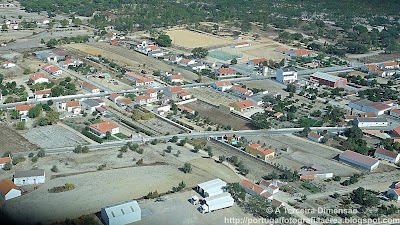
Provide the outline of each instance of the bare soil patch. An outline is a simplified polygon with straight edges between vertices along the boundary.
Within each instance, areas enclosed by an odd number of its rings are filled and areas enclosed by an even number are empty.
[[[18,132],[11,128],[6,125],[0,125],[0,144],[1,142],[0,154],[3,155],[3,153],[7,151],[11,151],[13,153],[32,151],[36,151],[39,147],[31,142],[21,135]]]
[[[219,37],[209,34],[205,34],[188,30],[171,30],[166,33],[171,37],[172,41],[172,45],[173,44],[187,48],[206,47],[210,47],[222,45],[228,45],[232,43],[233,43],[233,39],[229,38],[223,38]]]

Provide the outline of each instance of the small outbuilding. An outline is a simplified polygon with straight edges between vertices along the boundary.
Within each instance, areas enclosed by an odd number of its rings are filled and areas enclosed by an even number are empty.
[[[130,200],[128,201],[127,201],[108,206],[102,208],[101,211],[101,217],[105,225],[123,225],[133,223],[141,220],[141,210],[136,200]]]

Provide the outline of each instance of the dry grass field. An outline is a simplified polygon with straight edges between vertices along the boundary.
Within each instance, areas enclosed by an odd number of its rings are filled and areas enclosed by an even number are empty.
[[[206,47],[218,46],[223,45],[229,45],[233,43],[233,39],[225,38],[221,38],[216,36],[199,33],[187,30],[171,30],[166,33],[171,37],[173,44],[187,48]]]
[[[0,141],[1,145],[0,150],[0,156],[2,156],[4,152],[9,151],[13,153],[30,151],[34,151],[38,149],[38,146],[29,142],[29,141],[13,129],[12,129],[5,125],[1,125],[0,128]]]
[[[195,88],[185,89],[189,92],[194,96],[197,98],[207,102],[211,103],[215,105],[225,104],[229,104],[239,100],[221,93],[215,90],[212,90],[208,88],[204,88],[202,87],[200,88]]]

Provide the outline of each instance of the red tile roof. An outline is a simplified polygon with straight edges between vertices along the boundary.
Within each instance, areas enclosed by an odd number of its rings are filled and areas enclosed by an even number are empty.
[[[369,113],[360,113],[360,117],[377,117],[375,113],[371,112],[367,112]]]
[[[69,107],[79,107],[80,105],[78,100],[74,100],[76,101],[67,101],[65,102],[68,108]]]
[[[322,136],[314,132],[311,132],[307,135],[313,138],[318,139],[322,137]]]
[[[54,73],[61,70],[61,69],[58,68],[53,66],[51,66],[47,68],[48,71],[52,73]]]
[[[4,157],[0,158],[0,164],[4,164],[8,162],[12,162],[12,161],[11,157],[7,156],[9,157]]]
[[[31,105],[23,105],[15,106],[15,110],[20,111],[27,111],[32,108],[36,106],[33,104],[29,104]]]
[[[47,79],[47,78],[44,74],[40,73],[33,73],[31,74],[30,75],[30,79],[32,80],[36,80],[40,78],[44,78]]]
[[[249,100],[242,100],[244,101],[239,101],[232,104],[234,104],[238,106],[238,107],[242,109],[247,108],[248,108],[252,107],[257,106]]]
[[[6,180],[4,179],[0,181],[0,192],[4,195],[5,195],[13,189],[20,190],[20,188],[15,185],[11,180]]]
[[[395,62],[391,62],[383,63],[385,67],[386,66],[395,66],[400,65],[398,63],[394,61]]]
[[[380,111],[383,110],[390,108],[391,107],[383,103],[378,102],[374,102],[367,105],[367,106],[371,107]]]
[[[265,189],[258,185],[248,180],[242,180],[239,184],[243,187],[254,192],[258,194],[261,194]]]
[[[177,94],[183,92],[183,91],[182,87],[181,87],[177,86],[179,87],[174,87],[168,88],[168,91],[172,94]]]
[[[148,95],[140,95],[133,98],[139,100],[150,99],[150,96]]]
[[[248,45],[250,43],[246,42],[242,42],[238,43],[235,43],[234,46]]]
[[[224,86],[231,86],[232,84],[228,81],[221,81],[219,82],[215,82],[215,85],[219,87]]]
[[[47,95],[51,94],[51,90],[49,89],[45,90],[41,90],[35,91],[35,95]]]
[[[275,50],[284,51],[285,52],[290,51],[286,48],[277,47]]]
[[[384,149],[378,147],[375,152],[375,153],[379,154],[392,158],[398,158],[396,157],[400,154],[395,151],[391,151]]]
[[[391,112],[398,114],[400,114],[400,109],[395,109],[391,110]]]
[[[119,127],[118,125],[110,121],[104,121],[102,122],[90,125],[90,129],[94,130],[100,133],[101,134],[108,132],[115,128]]]
[[[123,103],[127,105],[132,103],[132,99],[130,98],[126,98],[118,100],[120,102],[118,103]]]
[[[98,89],[98,87],[87,82],[83,82],[82,85],[83,86],[84,86],[92,90],[97,89]]]
[[[182,111],[186,110],[187,112],[192,113],[194,112],[194,110],[185,106],[181,105],[176,106],[179,108],[177,109],[180,109]]]
[[[236,72],[231,68],[220,68],[216,70],[218,74],[231,74]]]
[[[153,89],[147,89],[142,92],[144,92],[148,94],[157,93],[157,91]]]
[[[297,53],[295,54],[301,56],[304,55],[309,55],[313,53],[304,49],[294,49],[296,50],[291,50],[291,52]]]
[[[183,79],[183,76],[181,75],[172,75],[170,76],[171,80],[178,79]]]
[[[242,87],[235,85],[234,84],[231,88],[231,89],[242,93],[245,94],[248,90]]]
[[[252,62],[257,65],[261,63],[262,62],[268,62],[268,60],[264,58],[259,58],[261,59],[257,59],[249,60]]]
[[[120,96],[122,96],[117,93],[113,93],[108,97],[114,99]]]
[[[184,58],[183,57],[180,61],[182,62],[189,63],[191,60]]]

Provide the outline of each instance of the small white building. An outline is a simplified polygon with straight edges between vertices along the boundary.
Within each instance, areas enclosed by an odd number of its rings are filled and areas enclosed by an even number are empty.
[[[293,67],[288,67],[290,68],[281,68],[277,70],[277,75],[276,80],[283,83],[292,83],[296,81],[297,81],[298,75],[298,74],[297,70]]]
[[[45,90],[41,90],[35,91],[34,96],[35,99],[41,99],[45,97],[50,97],[51,95],[51,89],[47,89]]]
[[[232,49],[233,48],[240,48],[247,47],[251,46],[251,44],[247,42],[239,42],[241,43],[237,43],[231,44]]]
[[[211,180],[197,185],[197,190],[199,193],[200,194],[205,197],[209,197],[217,195],[222,193],[226,191],[224,189],[227,184],[226,182],[218,178],[217,179]]]
[[[0,181],[0,195],[6,200],[7,200],[21,196],[21,192],[20,188],[15,185],[11,180],[6,180],[4,179]]]
[[[382,127],[390,125],[386,118],[382,118],[364,117],[359,117],[354,119],[354,123],[359,127]]]
[[[171,107],[170,105],[160,105],[162,106],[154,107],[153,110],[154,112],[160,115],[162,115],[170,111]]]
[[[179,74],[177,75],[166,75],[166,77],[170,82],[175,83],[182,83],[183,81],[183,75]]]
[[[393,189],[389,189],[387,192],[387,196],[391,195],[392,194],[394,195],[394,199],[397,201],[400,201],[400,188],[391,188]]]
[[[386,160],[390,162],[395,163],[399,162],[400,158],[400,154],[395,151],[390,151],[385,149],[379,148],[377,148],[374,154],[375,157]]]
[[[232,88],[233,85],[228,81],[221,81],[213,83],[213,88],[217,89],[219,91],[223,92],[231,88]]]
[[[115,103],[116,103],[118,99],[122,99],[125,97],[123,97],[117,93],[113,93],[111,94],[110,94],[108,98],[110,99],[108,100],[110,100]]]
[[[279,192],[279,188],[277,184],[275,182],[274,184],[265,180],[262,180],[259,184],[259,185],[272,194],[275,194]]]
[[[308,138],[316,142],[321,143],[324,137],[314,132],[310,132],[307,136]]]
[[[81,86],[84,89],[90,92],[91,93],[100,93],[100,89],[98,87],[87,82],[83,82]]]
[[[33,73],[29,75],[29,79],[34,83],[32,84],[43,83],[49,83],[49,80],[48,79],[44,74],[40,73]]]
[[[101,211],[101,217],[105,225],[124,225],[133,223],[141,220],[141,210],[136,200],[130,200],[128,201],[127,201],[108,206],[102,208]]]
[[[16,67],[16,64],[8,61],[6,61],[2,63],[2,67],[5,69]]]
[[[190,70],[199,72],[204,69],[206,69],[206,65],[201,63],[193,63],[195,64],[190,64],[187,66]]]
[[[18,171],[15,172],[14,179],[14,184],[18,186],[33,185],[45,183],[45,170],[43,169],[35,169],[37,170]]]

